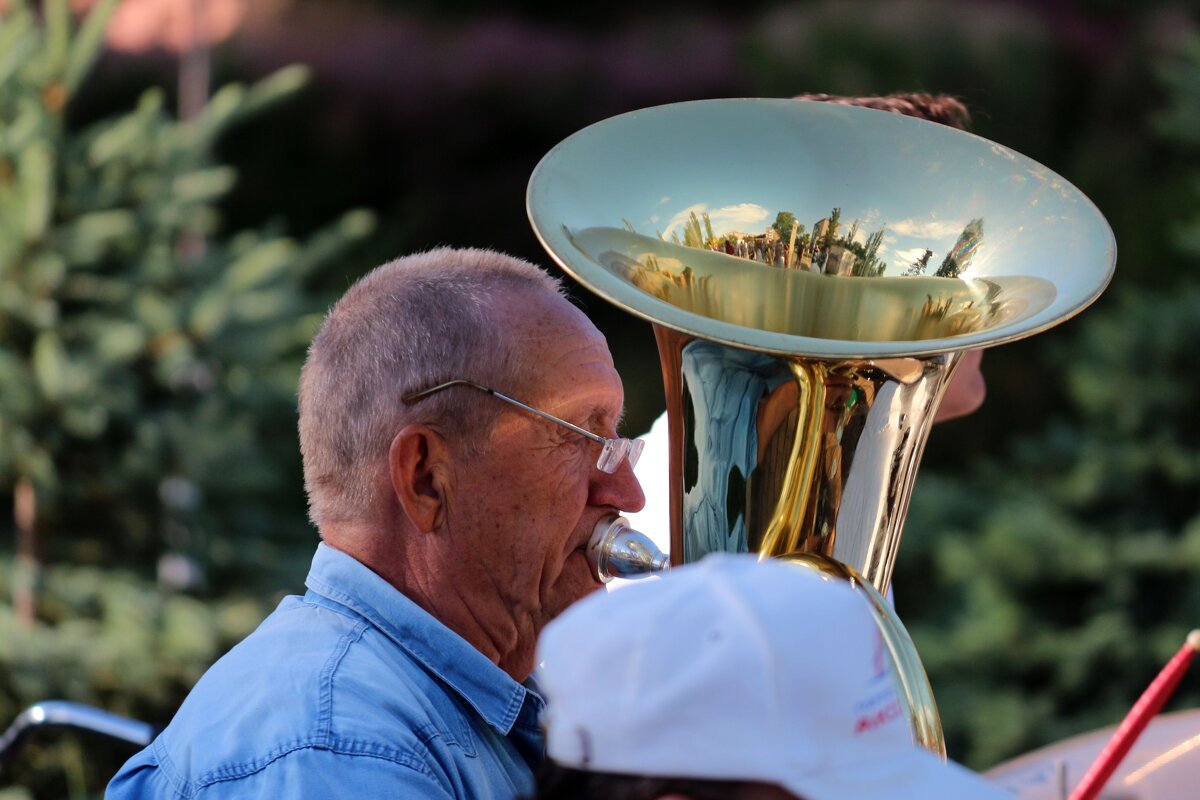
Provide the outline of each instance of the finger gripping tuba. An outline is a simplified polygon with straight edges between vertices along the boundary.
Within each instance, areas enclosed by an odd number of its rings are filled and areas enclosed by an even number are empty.
[[[690,563],[715,550],[793,559],[858,584],[872,600],[906,699],[914,737],[929,749],[944,753],[936,707],[911,641],[881,596],[887,592],[919,461],[936,409],[964,351],[1023,338],[1069,318],[1095,299],[1111,279],[1116,253],[1112,232],[1094,205],[1072,185],[1040,164],[987,140],[937,124],[863,108],[798,101],[745,99],[692,102],[647,109],[604,120],[567,138],[544,157],[531,178],[526,204],[535,232],[555,261],[590,290],[654,325],[662,363],[670,428],[671,563]]]

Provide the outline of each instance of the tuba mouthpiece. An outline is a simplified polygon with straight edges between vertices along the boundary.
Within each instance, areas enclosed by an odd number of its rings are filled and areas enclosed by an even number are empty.
[[[669,569],[669,557],[660,550],[648,536],[629,527],[628,519],[618,516],[611,516],[603,519],[596,525],[586,551],[587,557],[598,579],[605,584],[614,578],[635,579]]]

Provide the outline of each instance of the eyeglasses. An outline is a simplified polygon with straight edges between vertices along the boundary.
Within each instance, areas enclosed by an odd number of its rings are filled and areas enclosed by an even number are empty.
[[[635,467],[646,443],[640,439],[614,438],[605,438],[548,413],[535,408],[490,388],[470,381],[459,379],[445,382],[424,390],[405,395],[401,398],[407,404],[411,404],[443,390],[456,386],[465,386],[478,390],[507,402],[545,419],[558,424],[577,434],[602,445],[602,450],[597,463],[597,468],[608,474],[614,474],[624,461],[628,461],[631,468]]]

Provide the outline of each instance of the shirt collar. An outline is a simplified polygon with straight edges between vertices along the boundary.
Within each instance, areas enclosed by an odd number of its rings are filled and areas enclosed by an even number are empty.
[[[467,642],[363,564],[347,554],[321,542],[317,549],[306,583],[311,591],[365,618],[472,706],[488,725],[507,737],[516,722],[527,699],[532,702],[535,713],[540,712],[543,701],[537,694],[519,683]]]

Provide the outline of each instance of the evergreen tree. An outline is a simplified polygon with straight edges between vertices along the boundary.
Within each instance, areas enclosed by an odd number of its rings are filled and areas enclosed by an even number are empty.
[[[885,230],[881,229],[868,236],[865,244],[862,249],[861,258],[855,265],[853,274],[862,277],[875,277],[881,275],[885,265],[878,256],[878,252]]]
[[[862,250],[862,245],[856,241],[860,224],[858,219],[855,219],[846,233],[842,238],[842,242],[847,248],[857,252]]]
[[[918,645],[943,711],[951,751],[977,768],[1088,729],[1116,723],[1200,619],[1200,461],[1200,426],[1192,407],[1200,388],[1194,370],[1179,369],[1193,357],[1191,342],[1200,336],[1200,287],[1192,285],[1173,294],[1133,297],[1107,313],[1092,312],[1076,341],[1057,354],[1071,398],[1070,417],[1053,421],[1039,437],[1019,441],[1009,454],[956,479],[932,475],[922,478],[914,497],[896,579],[899,609]],[[1190,680],[1180,689],[1174,708],[1200,703],[1200,682]]]
[[[38,557],[150,566],[173,553],[176,577],[191,584],[209,567],[231,567],[252,553],[271,564],[272,537],[301,531],[299,513],[285,526],[274,510],[281,496],[295,497],[294,456],[278,456],[280,442],[290,443],[298,361],[319,317],[319,303],[304,290],[304,278],[335,257],[372,225],[366,214],[349,214],[301,246],[276,228],[222,237],[216,204],[234,184],[234,172],[212,159],[213,144],[222,133],[295,93],[305,81],[304,69],[288,68],[251,87],[226,86],[192,122],[179,122],[166,109],[161,91],[146,91],[134,110],[75,131],[66,124],[65,111],[98,53],[112,1],[101,2],[75,30],[66,0],[49,0],[43,20],[21,3],[0,18],[0,417],[0,489],[14,494],[20,550],[16,593],[26,622],[34,614],[31,591]]]
[[[904,275],[911,276],[922,275],[928,267],[928,264],[933,255],[931,250],[926,249],[921,256],[914,260],[905,271]]]
[[[711,221],[710,215],[705,211],[702,216],[705,234],[705,246],[711,249],[715,247],[716,241]]]
[[[260,621],[267,604],[251,595],[277,592],[282,574],[293,587],[312,551],[312,536],[303,518],[294,441],[294,394],[300,359],[320,317],[321,302],[304,288],[304,279],[343,253],[373,226],[369,214],[351,212],[302,244],[285,237],[279,226],[222,236],[217,204],[235,182],[233,171],[212,159],[213,144],[222,133],[295,94],[306,80],[303,69],[284,70],[251,87],[227,86],[188,124],[173,119],[156,89],[144,93],[134,110],[76,130],[65,115],[97,56],[115,0],[102,0],[76,28],[66,0],[47,0],[40,16],[22,2],[0,12],[0,493],[13,498],[17,558],[0,557],[0,592],[16,601],[0,611],[0,721],[36,700],[63,696],[163,724],[207,665]],[[70,738],[28,747],[9,776],[38,797],[94,797],[129,752],[97,742],[84,754]],[[222,597],[212,604],[161,589],[202,582],[207,572],[209,590]]]
[[[941,707],[950,753],[981,769],[1040,745],[1119,721],[1200,618],[1200,419],[1193,408],[1200,389],[1193,344],[1200,336],[1200,285],[1183,269],[1174,287],[1148,290],[1129,283],[1107,308],[1083,315],[1072,339],[1050,350],[1068,403],[1037,435],[1018,439],[1011,451],[980,463],[965,476],[924,475],[915,491],[896,577],[898,606],[921,652]],[[1195,176],[1200,112],[1200,38],[1193,37],[1160,69],[1168,90],[1168,107],[1155,123],[1171,145],[1189,150]],[[1176,265],[1200,268],[1200,192],[1194,189],[1190,202],[1177,209],[1178,219],[1161,221],[1176,245]],[[1167,710],[1200,705],[1200,684],[1192,670]]]
[[[688,247],[703,248],[705,245],[704,235],[701,228],[701,223],[695,212],[693,211],[684,226],[684,231],[683,244]]]
[[[827,228],[821,244],[822,249],[826,251],[837,241],[839,232],[841,212],[841,207],[834,207],[831,212],[829,219],[829,224]]]

